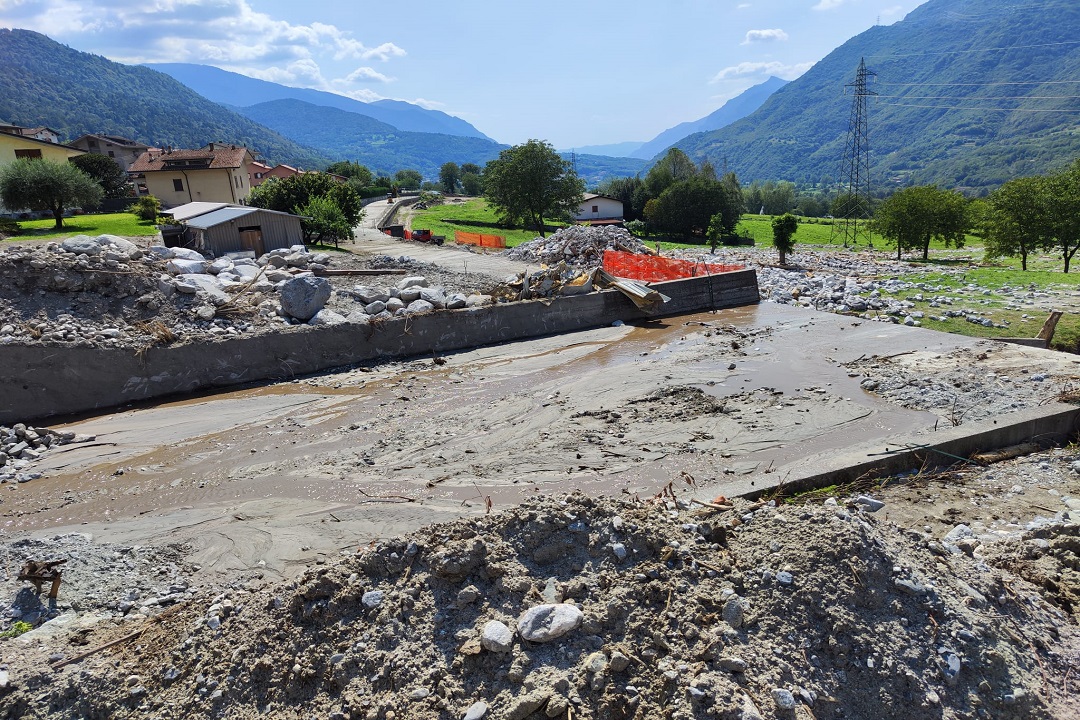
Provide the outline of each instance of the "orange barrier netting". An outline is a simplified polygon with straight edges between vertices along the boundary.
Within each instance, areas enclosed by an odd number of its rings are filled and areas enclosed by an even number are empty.
[[[603,258],[603,269],[610,274],[620,278],[649,282],[673,280],[729,272],[745,269],[743,265],[714,264],[667,258],[652,255],[610,250],[605,250]]]
[[[455,243],[460,244],[466,244],[492,248],[506,248],[505,237],[501,236],[455,231]]]

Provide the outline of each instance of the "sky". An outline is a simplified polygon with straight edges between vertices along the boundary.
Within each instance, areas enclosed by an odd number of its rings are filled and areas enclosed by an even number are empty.
[[[200,63],[291,86],[321,89],[367,101],[385,98],[403,100],[461,117],[495,140],[513,145],[535,137],[562,149],[630,141],[646,141],[678,123],[702,118],[742,91],[774,75],[791,81],[852,36],[873,26],[895,23],[925,0],[593,0],[584,3],[567,0],[412,0],[405,2],[347,0],[0,0],[0,27],[33,29],[73,48],[125,63],[164,62]]]

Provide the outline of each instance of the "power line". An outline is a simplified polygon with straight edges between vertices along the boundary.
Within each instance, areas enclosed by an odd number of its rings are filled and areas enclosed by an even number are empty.
[[[931,52],[904,54],[874,55],[866,56],[873,58],[896,58],[950,55],[1005,51],[1059,46],[1066,45],[1079,45],[1080,41],[1061,41],[1057,42],[1017,46],[1012,46],[989,48],[979,48],[966,50]]]
[[[878,95],[878,97],[886,98],[901,99],[939,100],[952,99],[980,101],[995,101],[1008,99],[1013,100],[1047,100],[1070,99],[1080,99],[1080,95],[1066,96],[991,96],[985,97],[963,96],[923,96],[901,95]]]
[[[965,110],[983,112],[991,111],[1012,112],[1045,113],[1068,113],[1080,115],[1080,109],[1042,109],[1008,108],[976,107],[950,106],[909,104],[893,103],[879,103],[884,106],[938,109]]]
[[[994,86],[1023,85],[1045,85],[1068,84],[1080,84],[1080,80],[1066,80],[1062,81],[1007,81],[980,83],[897,83],[883,82],[875,84],[882,86],[904,87],[933,86],[983,87]]]

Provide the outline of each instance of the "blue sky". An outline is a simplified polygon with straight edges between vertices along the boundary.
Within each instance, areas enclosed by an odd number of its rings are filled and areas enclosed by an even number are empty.
[[[595,0],[591,2],[516,0],[414,0],[404,3],[357,0],[0,0],[0,26],[37,30],[73,48],[124,62],[186,62],[206,64],[289,85],[327,90],[365,100],[388,98],[406,100],[462,117],[496,140],[512,144],[539,137],[561,149],[651,138],[673,125],[705,116],[742,91],[772,75],[792,80],[849,38],[878,23],[891,25],[924,0]]]

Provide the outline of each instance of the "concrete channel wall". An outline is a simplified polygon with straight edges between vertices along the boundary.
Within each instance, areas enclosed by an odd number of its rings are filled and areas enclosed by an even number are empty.
[[[590,294],[440,312],[391,320],[375,325],[346,324],[326,327],[297,326],[262,335],[150,348],[138,355],[129,349],[74,347],[59,345],[0,345],[0,423],[36,422],[49,417],[94,411],[137,401],[257,381],[272,381],[375,359],[426,355],[533,337],[562,333],[649,317],[618,291],[609,290]],[[752,269],[661,283],[652,286],[671,298],[662,311],[663,317],[758,303],[757,277]]]

